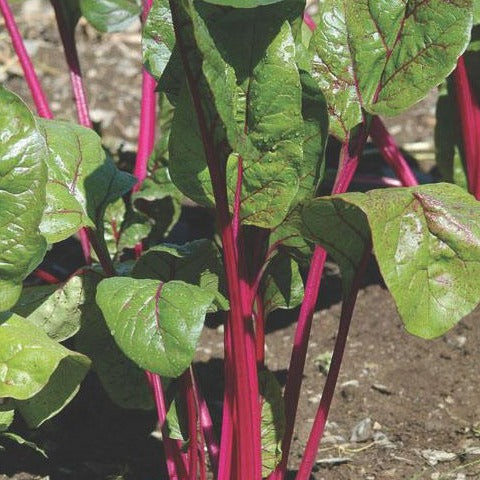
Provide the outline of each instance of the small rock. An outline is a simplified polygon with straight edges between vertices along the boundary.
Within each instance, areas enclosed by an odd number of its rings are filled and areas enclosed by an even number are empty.
[[[388,439],[387,435],[386,435],[382,432],[375,432],[373,435],[373,439],[376,445],[383,447],[381,448],[392,449],[397,448],[395,444]]]
[[[421,451],[422,458],[425,458],[430,465],[433,466],[440,462],[447,462],[455,460],[457,458],[457,454],[440,450],[426,449]]]
[[[379,422],[375,421],[373,425],[373,430],[376,431],[380,431],[382,429],[382,425]]]
[[[353,401],[357,390],[359,386],[359,384],[358,380],[351,380],[341,384],[340,388],[341,388],[340,392],[342,397],[343,398],[348,402],[349,402]]]
[[[350,462],[352,459],[349,457],[331,457],[327,458],[316,460],[316,464],[320,466],[333,466],[342,464]]]
[[[372,422],[371,418],[368,417],[356,424],[352,431],[350,441],[354,443],[364,442],[373,438],[373,433]]]
[[[386,395],[390,395],[393,394],[393,391],[388,387],[382,384],[376,383],[375,383],[370,387],[374,390]]]

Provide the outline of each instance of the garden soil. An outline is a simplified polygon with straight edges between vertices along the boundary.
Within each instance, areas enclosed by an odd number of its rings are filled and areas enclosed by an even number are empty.
[[[359,294],[343,364],[326,431],[312,476],[313,480],[455,480],[480,479],[480,310],[475,311],[444,337],[431,341],[415,338],[405,331],[390,297],[372,263],[369,274]],[[95,378],[90,376],[73,402],[60,414],[36,432],[23,432],[48,452],[48,460],[27,447],[18,447],[4,441],[6,450],[0,452],[0,480],[88,480],[160,480],[168,478],[162,467],[161,440],[155,430],[155,418],[151,413],[125,411],[112,407]],[[139,56],[140,49],[138,25],[127,32],[102,36],[82,22],[78,30],[79,50],[87,83],[92,115],[110,148],[121,153],[126,166],[132,156],[137,132],[140,95]],[[319,403],[340,314],[340,280],[331,264],[322,286],[319,308],[315,315],[291,459],[290,474],[293,479]],[[70,89],[52,13],[47,4],[39,0],[29,0],[15,3],[15,12],[57,118],[74,121]],[[222,368],[222,329],[213,320],[202,335],[195,366],[202,386],[215,418],[221,414]],[[295,326],[294,313],[273,315],[268,321],[266,363],[283,385],[285,380]],[[430,145],[434,123],[434,94],[406,115],[387,122],[400,144]],[[8,35],[0,22],[0,81],[31,103],[21,71],[9,46]]]

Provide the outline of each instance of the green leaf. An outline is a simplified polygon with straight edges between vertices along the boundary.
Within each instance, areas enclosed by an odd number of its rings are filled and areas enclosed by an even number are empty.
[[[51,154],[46,160],[48,165],[47,205],[41,227],[42,234],[52,243],[64,240],[84,226],[94,227],[103,216],[104,210],[109,203],[128,191],[135,183],[134,177],[117,169],[112,160],[103,150],[100,137],[92,130],[82,126],[64,122],[42,119],[39,120]]]
[[[473,0],[473,21],[474,25],[476,25],[480,23],[480,1],[478,0]]]
[[[261,415],[261,433],[262,455],[262,477],[267,477],[270,473],[274,471],[281,459],[281,444],[285,429],[285,413],[281,387],[273,374],[267,370],[259,371],[259,390],[261,397],[262,406]]]
[[[10,401],[5,404],[0,404],[0,432],[5,432],[9,428],[13,421],[15,412],[14,411],[13,405]]]
[[[347,277],[351,276],[351,271],[357,267],[365,246],[368,242],[367,234],[370,227],[375,255],[385,282],[393,297],[408,332],[424,338],[432,338],[443,334],[477,306],[480,301],[480,286],[476,280],[480,271],[480,228],[477,221],[480,211],[480,204],[461,188],[454,185],[441,183],[416,187],[373,191],[366,193],[353,193],[316,199],[305,206],[303,213],[305,235],[323,245],[336,258]]]
[[[137,262],[131,275],[136,278],[146,278],[167,282],[171,280],[178,280],[201,287],[204,291],[210,291],[214,296],[214,301],[208,311],[229,310],[228,302],[226,298],[224,272],[221,255],[214,243],[206,239],[202,239],[181,245],[162,244],[149,249]]]
[[[170,140],[171,176],[176,185],[193,200],[206,206],[213,206],[213,196],[204,147],[207,146],[210,163],[227,164],[227,181],[231,204],[237,181],[237,165],[242,158],[244,172],[242,185],[241,216],[243,223],[268,228],[277,225],[282,221],[298,191],[303,159],[302,145],[305,132],[302,119],[302,106],[299,74],[295,62],[295,43],[289,22],[280,16],[275,8],[257,10],[218,10],[184,0],[176,7],[178,20],[182,27],[179,32],[193,78],[201,77],[192,95],[184,87],[178,99]],[[194,110],[192,96],[202,101],[202,112]],[[197,113],[201,113],[202,131],[195,119]],[[186,139],[184,133],[187,129],[191,133]]]
[[[0,314],[0,397],[10,397],[20,400],[28,399],[42,392],[44,388],[49,389],[53,381],[59,381],[56,371],[60,368],[62,373],[68,371],[69,375],[80,381],[86,373],[89,367],[89,362],[88,358],[76,352],[67,349],[58,343],[49,338],[45,332],[29,321],[15,314],[9,313]]]
[[[154,407],[150,389],[145,379],[145,373],[127,357],[118,347],[111,335],[101,311],[95,301],[96,288],[103,276],[88,270],[82,277],[85,294],[85,299],[81,307],[82,313],[81,329],[75,337],[75,347],[91,359],[93,369],[97,374],[105,390],[112,401],[123,408],[148,410]]]
[[[154,0],[150,11],[144,26],[142,38],[143,62],[146,69],[156,78],[160,78],[170,58],[175,42],[175,35],[168,0]]]
[[[153,280],[148,280],[116,277],[104,280],[98,285],[96,298],[115,341],[127,356],[143,369],[168,377],[177,377],[188,367],[193,359],[197,342],[203,326],[205,315],[213,300],[213,294],[198,287],[179,281],[173,281],[165,283]]]
[[[205,0],[207,3],[238,8],[252,8],[262,6],[269,5],[282,2],[282,0]]]
[[[321,3],[318,27],[313,37],[316,54],[314,61],[315,76],[326,97],[331,110],[330,120],[332,133],[344,140],[352,128],[362,121],[362,108],[373,114],[396,115],[421,99],[454,69],[457,59],[468,45],[472,23],[472,0],[415,0],[406,2],[402,0],[387,2],[379,0],[361,0],[354,2],[345,2],[341,0],[326,0]]]
[[[38,130],[34,117],[19,97],[0,86],[0,257],[0,311],[6,311],[16,303],[21,292],[23,279],[42,261],[47,246],[44,238],[40,235],[39,226],[45,204],[46,169],[43,161],[48,154],[44,139]]]
[[[84,300],[84,293],[82,281],[80,277],[75,276],[65,283],[57,285],[33,286],[24,288],[18,302],[12,310],[15,313],[26,318],[45,332],[51,339],[61,342],[73,336],[80,329],[81,307]]]
[[[298,264],[292,259],[284,255],[279,254],[273,258],[264,275],[263,282],[264,296],[263,301],[265,314],[266,316],[273,311],[277,309],[291,309],[296,307],[302,303],[304,293],[303,282],[298,268]]]
[[[450,88],[441,92],[437,101],[435,131],[434,135],[435,143],[436,162],[444,181],[456,184],[467,190],[468,185],[466,171],[462,158],[463,146],[460,125],[454,92]]]
[[[125,29],[138,18],[141,12],[141,8],[138,1],[133,0],[79,0],[82,13],[85,17],[95,28],[101,32],[111,32],[120,31]]]
[[[32,449],[41,455],[45,458],[49,458],[45,451],[41,448],[34,442],[28,441],[21,436],[15,433],[11,432],[5,432],[0,434],[0,436],[20,445],[22,445]]]
[[[189,437],[188,428],[188,418],[186,414],[183,402],[181,397],[178,394],[171,404],[167,414],[165,423],[167,435],[170,438],[184,442],[187,442]]]

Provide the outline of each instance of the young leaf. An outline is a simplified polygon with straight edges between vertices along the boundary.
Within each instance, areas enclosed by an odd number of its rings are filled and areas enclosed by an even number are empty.
[[[118,347],[110,333],[102,314],[95,301],[96,287],[103,277],[92,271],[88,271],[81,276],[84,287],[84,301],[81,307],[82,313],[81,329],[75,337],[75,345],[76,349],[89,357],[92,362],[92,368],[97,374],[104,388],[111,400],[122,408],[147,410],[154,407],[151,392],[145,378],[145,373],[127,357]]]
[[[180,440],[184,442],[188,442],[188,419],[184,407],[184,403],[179,395],[177,395],[171,404],[168,410],[165,424],[168,437],[173,439]]]
[[[296,307],[302,303],[304,293],[303,282],[298,268],[298,264],[292,259],[279,253],[270,263],[265,273],[263,281],[264,297],[264,304],[265,316],[277,309],[291,309]]]
[[[477,220],[480,213],[479,203],[461,188],[450,184],[434,184],[415,187],[373,191],[366,193],[353,193],[316,199],[306,205],[303,211],[305,235],[321,244],[336,258],[347,277],[358,264],[368,241],[368,229],[370,228],[374,250],[382,275],[395,301],[406,328],[409,332],[424,338],[432,338],[443,334],[480,303],[480,286],[476,280],[480,270],[480,228]]]
[[[85,17],[95,28],[101,32],[112,32],[124,30],[134,21],[139,18],[141,12],[141,8],[138,1],[133,0],[79,0],[82,13]]]
[[[148,280],[116,277],[104,280],[98,285],[96,298],[115,341],[127,356],[143,369],[168,377],[177,377],[188,367],[193,359],[197,342],[203,326],[205,315],[213,300],[213,293],[180,281],[173,281],[165,283],[153,280]]]
[[[48,151],[44,140],[38,129],[34,118],[24,103],[17,96],[0,86],[0,246],[0,312],[10,309],[16,302],[21,292],[23,279],[42,261],[47,246],[44,238],[40,235],[39,226],[45,204],[45,191],[47,175],[43,160],[47,157]]]
[[[154,1],[144,26],[142,38],[143,62],[146,69],[156,78],[160,78],[170,58],[175,42],[175,37],[168,0],[157,0]]]
[[[156,246],[148,250],[137,262],[131,275],[136,278],[145,278],[158,280],[165,282],[172,280],[178,280],[201,287],[203,290],[210,291],[215,295],[213,304],[209,307],[209,311],[228,310],[228,301],[225,296],[225,286],[224,273],[221,255],[214,243],[208,240],[202,239],[179,246],[165,244]]]
[[[395,115],[406,109],[425,96],[429,90],[439,84],[454,69],[458,57],[468,45],[472,23],[472,0],[456,0],[452,1],[434,0],[395,1],[367,0],[348,2],[341,0],[326,0],[321,3],[318,26],[312,39],[316,52],[314,63],[315,75],[331,109],[331,132],[343,140],[351,129],[362,121],[362,108],[373,114]]]
[[[84,292],[81,277],[75,276],[65,283],[57,285],[33,286],[24,288],[19,300],[12,310],[15,313],[26,318],[45,332],[51,338],[59,342],[63,341],[73,336],[80,329],[81,307],[84,300]]]
[[[261,397],[262,406],[261,415],[261,433],[262,455],[262,477],[267,477],[270,473],[274,471],[281,458],[281,445],[285,427],[285,414],[281,388],[278,382],[272,373],[267,370],[264,370],[259,373],[259,390]]]
[[[9,397],[20,400],[26,400],[41,392],[46,386],[51,385],[51,380],[55,382],[65,380],[69,377],[74,377],[79,383],[87,371],[90,363],[87,357],[76,352],[67,349],[51,339],[39,328],[29,321],[15,314],[3,312],[0,316],[0,365],[2,365],[0,380],[0,397]],[[57,369],[61,369],[58,376],[53,376]]]
[[[92,130],[79,125],[57,121],[40,119],[39,121],[51,153],[46,159],[48,167],[47,204],[41,226],[42,233],[50,243],[58,242],[68,237],[84,226],[94,227],[103,216],[104,210],[108,204],[129,190],[135,182],[132,176],[117,169],[112,160],[103,150],[100,137]]]

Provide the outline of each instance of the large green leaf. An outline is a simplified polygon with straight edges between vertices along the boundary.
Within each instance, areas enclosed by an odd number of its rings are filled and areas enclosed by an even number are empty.
[[[303,213],[305,235],[321,244],[337,259],[346,277],[351,279],[351,272],[356,269],[368,243],[368,229],[370,229],[374,252],[384,279],[395,301],[406,328],[411,333],[426,338],[433,338],[444,333],[480,303],[480,286],[477,280],[480,270],[480,227],[478,223],[480,204],[471,196],[458,186],[442,183],[416,187],[385,190],[376,190],[366,193],[353,193],[316,199],[305,206]]]
[[[141,9],[139,2],[132,0],[79,0],[82,13],[89,22],[98,30],[102,32],[111,32],[124,30],[134,21],[140,17]]]
[[[50,338],[57,341],[62,341],[74,335],[80,329],[81,307],[84,300],[84,293],[82,280],[79,276],[74,276],[66,283],[57,285],[33,286],[24,288],[21,296],[18,302],[12,310],[15,313],[26,318],[47,333]]]
[[[259,390],[261,397],[261,433],[262,455],[262,477],[266,477],[273,472],[281,459],[281,445],[285,429],[285,412],[281,386],[280,385],[273,374],[267,370],[259,371]]]
[[[300,305],[303,299],[304,291],[302,278],[299,271],[297,262],[285,255],[278,254],[270,263],[264,275],[262,286],[264,290],[264,295],[263,300],[265,315],[277,309],[291,309]]]
[[[178,23],[182,25],[179,34],[182,41],[180,46],[187,54],[192,76],[202,75],[190,93],[185,88],[180,95],[172,127],[170,153],[172,179],[183,192],[198,202],[208,206],[214,204],[207,163],[222,165],[227,162],[227,183],[231,201],[236,188],[238,164],[241,157],[244,169],[241,202],[242,222],[268,228],[279,224],[286,215],[299,187],[299,178],[302,174],[304,128],[302,118],[302,105],[299,73],[295,63],[295,44],[289,22],[280,17],[275,8],[254,10],[213,10],[199,3],[183,0],[175,9]],[[192,97],[202,101],[201,109],[193,107]],[[192,121],[200,113],[200,125]],[[185,129],[191,134],[185,138]]]
[[[211,291],[214,295],[214,303],[210,306],[209,311],[228,310],[228,302],[226,298],[224,272],[221,255],[213,241],[203,239],[180,245],[162,244],[149,249],[137,262],[131,275],[136,278],[145,278],[158,280],[165,282],[172,280],[180,280],[187,283],[198,286],[207,291]]]
[[[75,345],[78,350],[88,356],[92,362],[92,368],[97,374],[105,390],[114,403],[123,408],[136,409],[153,409],[153,402],[151,392],[146,380],[145,372],[132,362],[118,347],[109,331],[101,311],[95,301],[96,287],[103,277],[92,271],[87,271],[81,276],[84,287],[84,301],[81,307],[82,312],[81,329],[75,337]]]
[[[161,76],[170,58],[175,42],[175,37],[168,0],[154,0],[150,11],[144,26],[142,38],[143,62],[146,69],[157,79]]]
[[[66,400],[60,398],[62,389],[67,396],[71,395],[69,377],[75,380],[75,389],[87,371],[90,363],[87,357],[76,352],[69,350],[48,337],[44,331],[29,321],[15,314],[3,312],[0,316],[0,397],[11,397],[18,400],[24,400],[34,398],[44,400],[43,390],[48,391],[56,390],[59,397],[48,399],[54,402]],[[60,385],[63,381],[67,382],[64,388]],[[56,409],[57,404],[47,408]]]
[[[371,113],[394,115],[406,109],[425,96],[429,90],[439,84],[454,69],[458,57],[468,45],[472,23],[472,0],[417,0],[407,1],[360,0],[356,1],[326,0],[321,2],[318,26],[313,37],[316,54],[314,61],[315,75],[331,109],[331,132],[343,140],[352,128],[362,121],[362,107]]]
[[[180,281],[162,282],[151,280],[116,277],[104,280],[98,285],[96,298],[111,332],[117,343],[124,353],[143,369],[168,377],[177,377],[188,367],[193,359],[197,342],[203,326],[205,315],[213,300],[213,293]]]
[[[43,161],[49,154],[44,140],[38,129],[34,118],[24,103],[17,96],[0,86],[0,255],[0,311],[5,311],[15,304],[21,292],[23,279],[41,262],[46,250],[46,243],[38,230],[45,204],[46,169]]]
[[[103,215],[104,210],[109,203],[128,191],[136,181],[132,176],[117,169],[112,160],[103,150],[100,137],[92,130],[79,125],[63,122],[43,119],[39,121],[51,153],[47,160],[48,167],[47,206],[41,226],[42,233],[50,243],[57,242],[67,238],[83,226],[94,227]]]

